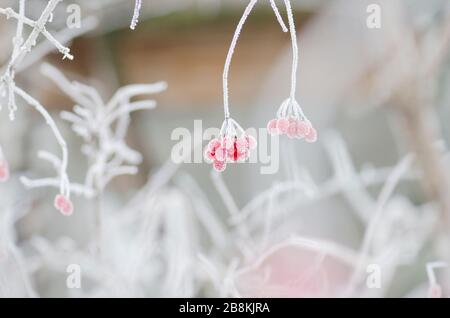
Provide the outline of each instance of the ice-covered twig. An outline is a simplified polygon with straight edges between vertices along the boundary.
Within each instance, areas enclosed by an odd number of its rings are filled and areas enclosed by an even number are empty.
[[[19,248],[16,241],[18,236],[15,222],[18,220],[18,213],[12,206],[8,206],[5,210],[3,206],[0,215],[0,262],[2,263],[2,267],[0,271],[0,280],[2,281],[2,285],[0,289],[0,294],[3,298],[9,293],[8,289],[16,287],[11,285],[14,281],[9,282],[12,277],[8,277],[5,281],[5,276],[12,274],[7,271],[8,265],[7,267],[8,260],[12,262],[19,275],[26,293],[28,297],[34,298],[38,297],[38,292],[33,288],[32,280],[27,271],[27,262],[23,253]],[[27,213],[29,209],[24,205],[22,212]]]
[[[61,159],[53,154],[46,151],[39,151],[37,156],[41,159],[46,161],[50,163],[57,173],[57,177],[53,178],[49,178],[31,179],[27,177],[23,176],[20,179],[23,184],[27,187],[33,189],[33,188],[50,187],[59,188],[61,181],[60,174],[62,163]],[[81,184],[71,183],[70,188],[71,193],[79,195],[83,195],[89,198],[93,196],[94,192],[92,189],[88,188]]]
[[[125,140],[130,121],[130,114],[135,111],[154,108],[156,103],[151,100],[136,102],[132,102],[131,99],[141,95],[149,95],[164,91],[167,85],[163,82],[152,84],[129,85],[118,90],[113,96],[109,102],[105,103],[100,95],[93,87],[77,82],[71,82],[64,75],[51,65],[45,63],[41,69],[42,73],[49,78],[76,103],[72,112],[62,112],[60,117],[70,123],[73,131],[83,139],[82,151],[88,161],[89,166],[85,176],[84,188],[92,189],[96,204],[95,223],[95,230],[98,254],[101,250],[102,224],[102,194],[106,186],[113,178],[123,175],[132,175],[137,173],[137,165],[141,162],[142,158],[141,154],[127,146]]]
[[[374,77],[371,89],[373,94],[378,96],[377,104],[382,105],[389,104],[398,114],[399,122],[405,131],[411,145],[416,154],[423,173],[422,183],[429,196],[440,205],[442,224],[441,232],[444,234],[450,223],[450,200],[448,194],[450,187],[450,178],[438,153],[432,145],[432,141],[441,139],[438,130],[430,124],[430,119],[437,121],[432,110],[430,96],[425,92],[423,83],[436,79],[439,68],[447,57],[450,49],[450,15],[447,13],[443,20],[440,34],[437,39],[434,49],[429,52],[433,54],[426,54],[427,36],[428,30],[421,35],[415,33],[413,28],[405,25],[400,33],[393,40],[393,46],[394,50],[390,47],[385,51],[389,52],[382,58],[380,63],[372,67],[374,74],[370,74]],[[393,73],[393,66],[404,60],[405,52],[411,57],[408,67],[404,72],[400,72],[400,75]],[[444,3],[442,13],[449,3]],[[362,75],[367,78],[367,71]],[[374,100],[374,95],[369,97]],[[444,259],[450,259],[449,255]]]
[[[20,179],[23,184],[28,188],[32,189],[37,188],[47,187],[58,188],[60,183],[59,178],[50,178],[32,179],[22,176]],[[94,196],[93,190],[86,187],[82,184],[75,183],[71,183],[71,192],[76,195],[84,196],[90,198]]]
[[[95,16],[90,16],[83,19],[80,24],[82,26],[79,28],[66,28],[60,31],[55,33],[54,38],[58,40],[62,45],[66,45],[74,39],[83,35],[95,29],[98,25],[98,20]],[[38,44],[34,48],[23,60],[16,68],[16,74],[17,74],[25,70],[39,61],[53,50],[54,50],[54,46],[51,42],[47,41],[43,41]]]
[[[207,196],[201,189],[194,178],[188,175],[183,175],[177,179],[177,183],[181,186],[191,199],[194,207],[194,211],[199,221],[206,230],[215,246],[223,249],[229,241],[225,225],[221,221],[217,216],[217,213],[209,201]]]
[[[130,27],[133,31],[135,29],[138,23],[140,12],[142,4],[142,0],[135,0],[135,6],[132,20],[131,22]]]
[[[45,63],[41,68],[43,74],[48,77],[65,93],[77,103],[72,112],[62,112],[61,117],[72,125],[74,132],[81,136],[85,142],[83,149],[84,154],[88,157],[90,164],[84,183],[86,188],[93,189],[97,194],[116,176],[127,174],[134,174],[138,171],[134,165],[140,163],[141,155],[127,147],[124,140],[130,113],[140,110],[151,109],[155,107],[155,102],[151,100],[136,102],[130,102],[136,96],[154,94],[163,91],[166,87],[165,83],[130,85],[119,89],[113,96],[109,102],[104,103],[99,93],[92,87],[76,82],[70,82],[64,75],[51,65]],[[127,162],[133,166],[123,164]],[[122,123],[117,125],[114,123]]]
[[[57,141],[61,149],[62,157],[60,165],[58,169],[58,176],[60,193],[58,197],[63,200],[66,206],[71,208],[64,210],[70,215],[72,211],[72,204],[70,201],[70,183],[67,175],[68,157],[67,145],[52,118],[45,108],[34,98],[16,85],[15,80],[16,71],[20,64],[37,44],[38,37],[42,35],[55,47],[63,54],[63,58],[74,59],[70,53],[70,49],[64,46],[46,29],[46,25],[51,22],[55,8],[63,0],[49,0],[38,19],[34,21],[25,16],[25,0],[19,1],[19,14],[10,8],[0,8],[0,14],[6,15],[7,19],[12,18],[17,20],[17,25],[16,34],[13,40],[13,50],[10,58],[0,77],[0,91],[4,91],[8,100],[9,117],[13,121],[17,109],[16,100],[16,95],[20,97],[39,112],[49,126]],[[24,26],[30,27],[32,29],[26,39],[23,40]]]
[[[258,0],[250,0],[237,26],[234,34],[232,40],[226,59],[224,67],[223,76],[223,94],[224,110],[225,118],[230,118],[229,100],[228,77],[232,59],[234,54],[237,43],[243,27],[248,17],[252,11]],[[283,32],[289,31],[283,21],[274,1],[275,0],[270,0],[271,5],[276,17],[282,28]]]
[[[290,0],[284,0],[288,17],[289,29],[291,37],[292,51],[293,56],[292,58],[291,81],[291,85],[290,98],[295,101],[296,89],[296,85],[298,66],[298,49],[296,29],[291,5]]]
[[[124,103],[129,103],[129,100],[134,97],[140,95],[149,95],[159,93],[167,88],[167,84],[164,82],[160,82],[153,84],[137,84],[125,86],[121,88],[115,93],[111,99],[106,105],[108,112],[113,110]]]
[[[370,219],[370,212],[375,209],[375,203],[371,196],[366,189],[362,179],[356,169],[353,163],[348,150],[343,139],[339,135],[329,134],[325,140],[326,150],[328,151],[331,162],[333,166],[334,176],[335,180],[343,185],[342,188],[342,194],[346,197],[348,202],[353,206],[355,211],[361,219],[367,223]]]
[[[68,154],[67,145],[56,125],[56,124],[52,118],[42,105],[36,100],[24,91],[18,87],[15,87],[14,92],[21,97],[30,105],[36,109],[44,118],[51,129],[56,138],[58,143],[61,148],[62,154],[62,158],[60,170],[60,187],[61,193],[69,197],[70,195],[70,187],[67,176]]]
[[[441,262],[437,261],[439,262],[431,262],[426,264],[426,269],[429,285],[428,297],[431,298],[441,298],[442,296],[442,289],[436,278],[435,270],[441,268],[445,268],[449,265],[445,262]]]
[[[296,207],[324,200],[339,193],[345,194],[349,196],[356,191],[354,187],[366,188],[374,185],[378,185],[386,182],[396,168],[388,167],[368,169],[357,171],[348,155],[333,153],[336,151],[342,152],[346,149],[337,147],[343,147],[342,141],[340,141],[332,147],[335,149],[329,151],[330,158],[333,162],[334,173],[334,177],[320,184],[312,186],[320,190],[311,191],[311,185],[300,180],[280,182],[276,184],[252,199],[241,209],[237,215],[231,218],[232,225],[241,222],[252,216],[253,212],[258,211],[265,206],[267,206],[269,198],[273,197],[277,198],[290,192],[294,192],[298,195],[291,205]],[[409,172],[402,175],[402,180],[407,181],[417,179],[417,173]],[[358,216],[364,221],[368,221],[369,211],[359,211]],[[335,144],[341,137],[334,137],[335,141],[330,140],[328,144]],[[342,156],[338,164],[338,156]],[[366,208],[372,206],[370,203]],[[355,198],[350,199],[355,200]]]
[[[285,134],[290,138],[295,138],[300,139],[305,138],[306,141],[310,143],[316,142],[317,138],[317,132],[310,121],[304,113],[296,98],[297,75],[298,71],[298,61],[299,53],[297,39],[297,34],[294,19],[293,11],[291,5],[290,0],[284,0],[288,18],[289,30],[291,38],[292,50],[292,57],[291,80],[290,97],[283,101],[277,112],[276,118],[270,120],[267,125],[268,132],[272,135],[281,135]]]
[[[378,197],[376,208],[367,228],[360,250],[358,263],[349,284],[349,290],[352,291],[355,287],[366,264],[365,259],[371,256],[371,247],[373,242],[373,238],[375,235],[387,203],[393,192],[403,176],[410,168],[414,158],[414,155],[409,155],[398,163],[385,183]]]
[[[41,34],[63,54],[63,58],[73,59],[73,57],[70,53],[70,49],[61,44],[46,30],[46,26],[50,19],[56,7],[61,0],[50,0],[40,16],[38,20],[34,21],[24,16],[25,6],[25,1],[19,1],[19,14],[10,8],[0,8],[0,14],[6,15],[7,19],[12,18],[17,20],[17,28],[16,35],[13,40],[13,51],[4,71],[0,76],[0,87],[5,86],[8,98],[9,117],[14,120],[14,114],[17,109],[14,90],[15,86],[15,81],[14,83],[16,69],[18,66],[32,49],[37,45],[37,39]],[[25,40],[22,38],[23,28],[25,25],[31,28],[31,32]]]
[[[211,178],[213,183],[221,197],[231,216],[235,216],[239,213],[239,209],[234,199],[220,174],[214,171],[211,174]],[[235,224],[235,228],[237,233],[237,237],[236,242],[242,254],[246,255],[248,258],[252,253],[252,242],[250,233],[245,223],[241,223],[239,224]]]
[[[275,0],[270,0],[270,2],[272,9],[274,12],[276,16],[277,20],[280,25],[282,29],[285,33],[289,31],[289,30],[286,26],[276,5]]]

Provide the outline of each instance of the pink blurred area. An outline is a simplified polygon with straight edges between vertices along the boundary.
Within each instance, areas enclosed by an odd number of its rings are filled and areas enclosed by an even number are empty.
[[[269,297],[287,297],[291,298],[296,297],[336,297],[340,296],[349,279],[352,270],[352,266],[337,258],[329,255],[325,255],[321,252],[292,246],[286,246],[273,251],[253,266],[249,267],[245,272],[240,274],[237,280],[237,287],[242,296],[262,298]]]

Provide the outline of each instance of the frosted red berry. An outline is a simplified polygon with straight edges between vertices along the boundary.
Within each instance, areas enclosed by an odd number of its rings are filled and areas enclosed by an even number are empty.
[[[5,182],[9,180],[10,173],[9,172],[9,166],[7,161],[5,160],[0,160],[0,182]]]
[[[63,215],[68,216],[72,215],[74,207],[73,208],[73,203],[68,198],[61,194],[59,194],[55,197],[54,204],[55,208],[60,211]]]
[[[244,133],[240,136],[234,135],[222,136],[218,139],[214,139],[210,141],[205,151],[205,158],[212,163],[215,170],[221,172],[225,170],[227,163],[240,162],[247,160],[251,149],[255,149],[257,144],[255,138]]]

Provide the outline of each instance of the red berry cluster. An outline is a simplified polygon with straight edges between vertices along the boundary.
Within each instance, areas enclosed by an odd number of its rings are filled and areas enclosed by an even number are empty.
[[[227,163],[234,162],[241,162],[246,161],[249,157],[250,151],[256,148],[257,143],[255,138],[244,133],[241,137],[235,136],[222,136],[219,138],[214,139],[210,141],[206,149],[205,156],[208,161],[212,162],[214,169],[220,172],[225,170]]]
[[[311,124],[309,121],[305,121],[292,117],[286,118],[273,119],[268,122],[267,129],[270,135],[281,135],[285,134],[290,138],[295,138],[300,139],[305,138],[306,141],[312,143],[317,141],[317,132],[315,128]]]
[[[55,208],[60,211],[63,215],[68,216],[72,215],[74,209],[73,204],[70,199],[65,196],[61,194],[59,194],[55,197],[54,204]]]

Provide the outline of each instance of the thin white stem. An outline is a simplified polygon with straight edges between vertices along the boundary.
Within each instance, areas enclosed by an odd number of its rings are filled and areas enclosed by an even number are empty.
[[[235,131],[237,129],[241,135],[242,134],[246,132],[245,131],[242,127],[242,126],[237,123],[234,119],[230,119],[231,122],[234,127]]]
[[[12,8],[0,8],[0,14],[6,15],[7,19],[12,18],[18,20],[18,23],[22,23],[22,28],[25,24],[26,25],[33,28],[36,24],[36,22],[30,19],[25,16],[21,16],[20,11],[19,12],[19,13],[14,11]],[[21,30],[17,31],[16,32],[16,36],[20,31]]]
[[[156,107],[156,102],[154,101],[148,100],[150,101],[142,101],[126,104],[121,107],[115,111],[112,112],[105,118],[104,123],[107,125],[109,125],[116,120],[121,116],[125,114],[129,114],[136,111],[141,110],[147,110],[152,109]]]
[[[8,65],[8,69],[14,69],[17,64],[20,63],[24,56],[36,45],[38,36],[45,31],[45,27],[50,18],[52,13],[55,9],[55,8],[61,0],[50,0],[39,18],[35,23],[35,25],[33,29],[24,44],[21,46],[20,51],[15,57],[14,55]],[[56,46],[57,41],[49,38]],[[66,55],[67,53],[65,50],[64,54]]]
[[[20,0],[19,5],[19,15],[16,32],[16,35],[14,39],[14,43],[13,56],[15,56],[18,54],[20,46],[23,44],[23,28],[24,22],[25,4],[25,0]]]
[[[290,1],[288,0],[284,0],[287,12],[290,32],[292,44],[293,57],[292,66],[291,85],[291,89],[290,96],[292,101],[296,100],[295,99],[296,87],[297,72],[298,68],[298,48],[296,31],[294,19]]]
[[[58,171],[61,167],[62,162],[61,161],[58,157],[53,154],[46,151],[39,151],[38,153],[38,157],[43,160],[48,161],[54,168],[54,169]]]
[[[68,163],[68,152],[67,145],[61,134],[54,121],[50,115],[44,107],[36,100],[18,87],[16,85],[14,91],[26,101],[30,105],[36,109],[44,118],[46,122],[50,127],[57,141],[60,146],[62,153],[62,158],[60,170],[60,190],[62,194],[69,198],[70,196],[70,185],[68,181],[67,172],[66,174]]]
[[[155,94],[164,91],[167,87],[167,83],[163,82],[159,82],[152,84],[140,84],[130,85],[123,87],[118,90],[107,104],[105,109],[109,112],[122,103],[127,102],[133,97],[140,95],[146,95]]]
[[[448,267],[448,264],[445,262],[440,261],[436,262],[428,263],[426,266],[426,270],[430,286],[436,285],[437,283],[436,275],[434,271],[435,269]]]
[[[211,178],[213,183],[216,188],[229,212],[231,217],[239,215],[239,209],[234,199],[224,181],[221,174],[216,172],[211,172]],[[236,224],[236,230],[239,236],[238,242],[237,243],[238,247],[245,256],[249,256],[253,253],[251,245],[253,245],[253,243],[248,229],[246,223],[242,223],[240,224]]]
[[[353,291],[358,280],[363,270],[365,264],[365,260],[370,256],[371,248],[376,231],[385,210],[385,207],[396,187],[401,180],[403,175],[407,172],[414,160],[414,156],[408,155],[396,165],[391,174],[386,181],[379,195],[375,212],[367,227],[359,253],[359,260],[352,276],[350,280],[347,293]]]
[[[67,28],[55,33],[54,38],[58,40],[62,45],[66,45],[75,38],[76,38],[93,30],[97,27],[98,23],[98,19],[93,16],[89,16],[81,21],[81,28]],[[23,62],[19,64],[16,68],[16,74],[26,69],[39,61],[53,50],[55,46],[52,42],[48,41],[41,41],[33,50],[33,51],[24,58]]]
[[[95,211],[94,215],[95,219],[95,240],[96,244],[95,247],[96,251],[95,251],[97,256],[101,258],[102,250],[103,225],[102,218],[103,211],[102,198],[102,192],[100,191],[95,198]]]
[[[60,182],[59,178],[52,178],[32,179],[22,176],[20,180],[24,186],[30,189],[37,188],[47,187],[58,188],[60,187]],[[71,193],[77,195],[81,195],[90,198],[95,195],[95,191],[92,189],[82,184],[75,183],[71,183]]]
[[[278,9],[274,0],[270,0],[270,3],[275,14],[278,22],[282,28],[283,32],[288,32],[288,29],[285,24]]]
[[[309,120],[298,103],[296,102],[298,101],[294,101],[294,106],[296,110],[299,114],[300,117],[302,117],[302,120],[309,122]]]
[[[246,21],[254,6],[258,0],[251,0],[247,6],[238,24],[236,29],[226,58],[223,75],[223,91],[224,109],[224,113],[225,119],[230,118],[229,101],[229,97],[228,80],[229,70],[236,45],[240,35],[242,28]]]
[[[238,215],[239,213],[239,209],[234,199],[226,185],[220,173],[212,172],[211,173],[211,178],[217,190],[221,196],[225,205],[227,208],[229,212],[232,217]]]
[[[229,71],[231,63],[237,43],[243,27],[247,19],[258,0],[250,0],[237,26],[234,34],[232,40],[226,59],[224,67],[223,76],[223,90],[224,112],[225,119],[230,118],[229,99],[229,90],[228,83]],[[287,1],[288,15],[291,32],[291,36],[295,42],[294,55],[298,52],[296,40],[295,28],[293,20],[293,16],[289,1]],[[275,0],[270,0],[270,3],[278,21],[284,33],[288,31],[286,26],[274,1]],[[296,73],[297,57],[294,58],[293,77],[294,77]],[[290,95],[295,96],[295,88],[294,93]],[[295,87],[295,81],[293,85]]]
[[[50,64],[45,63],[41,65],[41,73],[47,77],[55,83],[61,90],[73,100],[77,103],[86,107],[93,106],[89,98],[81,94],[79,90],[75,89],[73,83],[68,80],[58,69]]]
[[[11,17],[17,20],[17,25],[16,34],[13,41],[13,51],[9,61],[6,66],[7,67],[1,69],[0,84],[0,88],[6,86],[8,94],[8,106],[10,119],[13,120],[17,109],[14,93],[15,89],[15,83],[14,81],[16,69],[31,50],[36,46],[38,37],[41,33],[45,37],[63,54],[65,58],[73,59],[69,49],[60,44],[46,29],[46,24],[51,20],[53,11],[61,0],[49,0],[37,21],[29,20],[25,15],[25,0],[20,0],[19,5],[19,14],[10,8],[4,9],[0,9],[0,14],[4,14],[9,18]],[[24,25],[30,26],[32,29],[26,40],[23,39],[23,33]]]
[[[133,16],[130,27],[133,31],[136,28],[139,18],[141,6],[142,6],[142,0],[136,0],[135,2],[135,6]]]
[[[67,59],[72,60],[74,59],[74,56],[70,54],[70,50],[69,48],[64,46],[59,42],[57,40],[51,33],[44,29],[41,33],[52,43],[53,43],[60,53],[63,54],[63,59]]]

